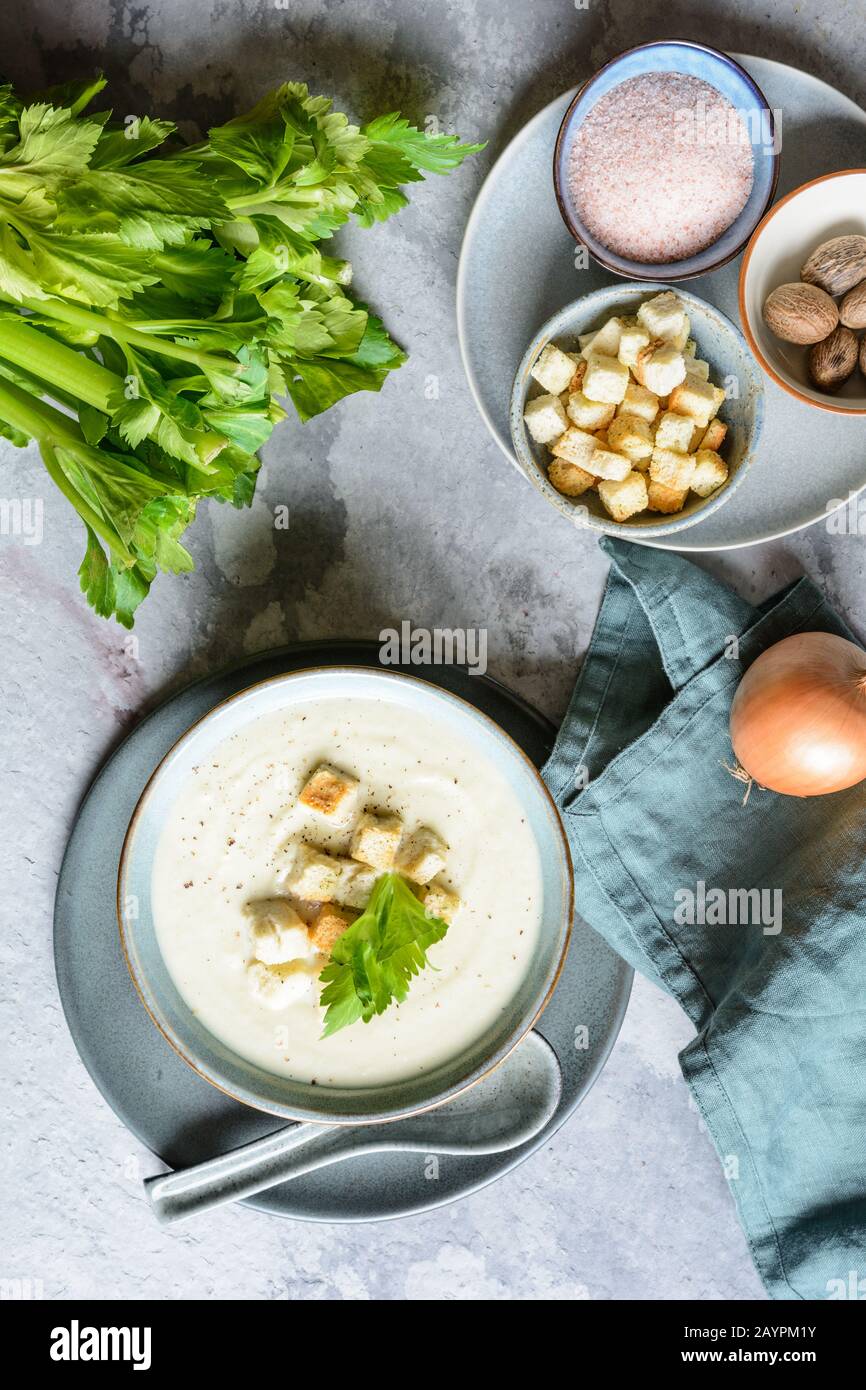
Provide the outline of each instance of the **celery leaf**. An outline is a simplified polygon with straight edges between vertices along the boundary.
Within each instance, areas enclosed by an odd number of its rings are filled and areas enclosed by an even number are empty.
[[[449,926],[445,921],[428,914],[405,880],[395,873],[386,873],[377,878],[368,906],[334,944],[329,962],[321,972],[320,979],[324,986],[320,1001],[326,1009],[322,1037],[327,1037],[359,1020],[367,1022],[393,1004],[406,999],[412,979],[429,964],[426,951],[445,936]]]

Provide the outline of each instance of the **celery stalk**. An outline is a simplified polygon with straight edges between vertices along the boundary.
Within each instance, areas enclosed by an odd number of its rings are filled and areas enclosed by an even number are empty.
[[[123,383],[117,375],[74,349],[29,326],[22,320],[18,322],[0,321],[0,357],[67,394],[74,396],[106,414],[111,414],[123,397]]]
[[[27,325],[25,321],[14,322],[0,320],[0,357],[25,371],[29,377],[46,383],[47,394],[57,394],[57,399],[66,400],[73,397],[88,404],[110,417],[123,397],[124,383],[118,375],[74,349]],[[227,439],[214,431],[206,431],[196,443],[196,452],[206,466],[226,447]]]
[[[9,381],[0,380],[0,413],[14,427],[31,436],[38,442],[81,445],[86,442],[75,420],[29,394]]]
[[[81,496],[68,480],[55,455],[55,447],[62,446],[75,448],[87,447],[83,436],[75,421],[47,404],[36,399],[10,382],[0,381],[0,412],[8,422],[33,438],[39,446],[42,459],[51,479],[83,519],[106,543],[123,564],[132,564],[134,559],[118,536]]]
[[[229,357],[220,357],[140,331],[125,320],[112,317],[107,313],[97,313],[54,298],[41,300],[22,298],[22,303],[42,316],[111,338],[117,342],[179,360],[191,362],[203,369],[211,368],[232,375],[240,375],[243,368]]]

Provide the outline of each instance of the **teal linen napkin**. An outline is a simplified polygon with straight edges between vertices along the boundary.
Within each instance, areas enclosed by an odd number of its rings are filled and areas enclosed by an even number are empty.
[[[544,775],[563,817],[574,861],[577,909],[618,953],[680,1001],[698,1031],[679,1061],[719,1153],[759,1273],[773,1298],[866,1297],[866,877],[866,786],[806,801],[754,789],[743,806],[744,787],[724,767],[733,763],[728,727],[731,700],[742,674],[761,651],[796,630],[822,630],[851,635],[809,579],[802,579],[757,609],[677,555],[606,539],[612,566],[597,625],[564,722]]]

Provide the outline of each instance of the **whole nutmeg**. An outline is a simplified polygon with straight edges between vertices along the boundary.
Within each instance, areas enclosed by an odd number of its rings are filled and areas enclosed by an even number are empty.
[[[858,361],[859,341],[850,328],[840,324],[826,339],[812,346],[808,354],[808,373],[814,385],[829,393],[837,391],[854,372]]]
[[[827,293],[817,286],[800,282],[792,282],[774,289],[766,300],[763,309],[764,320],[775,335],[785,341],[803,345],[814,344],[826,338],[835,328],[840,317],[837,306]]]
[[[801,280],[806,283],[817,285],[833,296],[843,295],[866,278],[866,235],[847,234],[833,238],[819,245],[808,258],[801,271]]]
[[[840,323],[852,329],[859,329],[866,328],[866,279],[845,295],[840,307]]]

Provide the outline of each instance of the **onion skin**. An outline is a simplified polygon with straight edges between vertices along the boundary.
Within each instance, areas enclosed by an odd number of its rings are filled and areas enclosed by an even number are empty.
[[[832,634],[807,631],[784,639],[761,654],[747,671],[736,692],[731,709],[730,730],[734,753],[741,767],[763,788],[798,797],[823,795],[848,788],[866,779],[866,652],[848,640]]]

